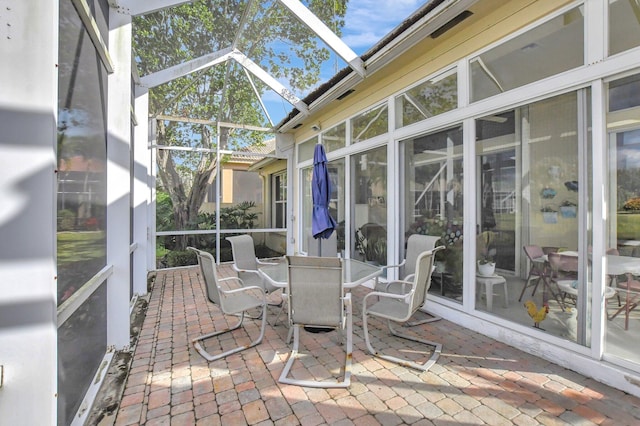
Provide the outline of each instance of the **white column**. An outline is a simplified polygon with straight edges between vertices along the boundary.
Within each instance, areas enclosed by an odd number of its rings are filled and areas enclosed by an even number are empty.
[[[132,172],[133,183],[133,242],[136,246],[133,254],[133,289],[134,293],[142,295],[147,293],[147,276],[149,269],[147,265],[147,251],[155,252],[155,245],[149,241],[149,225],[148,221],[151,204],[150,176],[151,152],[149,148],[148,91],[144,89],[140,92],[136,91],[134,111],[136,116],[137,124],[134,130],[134,164]]]
[[[0,393],[0,423],[4,425],[31,424],[56,424],[57,361],[56,254],[56,149],[58,26],[58,1],[39,2],[38,7],[23,0],[2,0],[0,15],[0,86],[0,218],[0,362],[4,377]]]
[[[126,348],[129,344],[129,304],[130,258],[129,254],[130,238],[130,189],[131,89],[131,16],[117,13],[112,8],[110,13],[109,52],[114,64],[114,72],[108,76],[108,120],[107,153],[107,264],[113,265],[113,273],[108,280],[107,311],[108,324],[107,333],[107,345],[116,349]]]

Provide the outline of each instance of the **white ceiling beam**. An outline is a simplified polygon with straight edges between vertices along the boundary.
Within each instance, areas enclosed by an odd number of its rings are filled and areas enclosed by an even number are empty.
[[[200,70],[225,62],[232,57],[234,51],[230,48],[227,48],[168,68],[148,75],[140,78],[140,86],[148,88],[152,88]]]
[[[292,12],[301,22],[307,26],[317,35],[357,73],[364,79],[366,72],[362,59],[350,48],[329,28],[313,13],[308,9],[298,0],[279,0],[282,4]]]
[[[256,131],[267,132],[272,132],[272,128],[242,124],[238,124],[226,122],[219,122],[215,120],[211,120],[192,118],[188,117],[165,115],[159,115],[154,118],[160,120],[178,122],[183,122],[195,124],[211,125],[212,126],[220,125],[220,127],[239,129]]]
[[[241,52],[235,49],[231,55],[233,59],[268,86],[289,103],[296,107],[299,111],[305,115],[309,114],[308,106],[286,87]]]
[[[94,45],[99,55],[101,60],[107,71],[111,75],[114,71],[114,66],[109,54],[107,47],[101,35],[100,31],[86,0],[71,0],[79,16],[85,26],[90,38]]]
[[[127,14],[133,16],[148,14],[162,9],[174,7],[183,4],[192,2],[195,0],[109,0],[110,5],[121,13]]]

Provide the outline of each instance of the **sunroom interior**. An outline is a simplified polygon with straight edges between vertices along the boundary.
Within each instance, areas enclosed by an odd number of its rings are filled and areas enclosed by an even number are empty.
[[[409,234],[439,235],[446,249],[438,254],[428,305],[449,313],[459,311],[522,334],[533,334],[559,346],[587,354],[605,342],[604,356],[626,367],[638,366],[640,310],[621,311],[628,293],[618,289],[630,276],[609,272],[591,259],[604,258],[610,248],[627,257],[640,257],[634,202],[640,168],[640,75],[629,56],[638,49],[620,30],[639,32],[630,3],[613,0],[608,7],[611,28],[609,53],[621,55],[622,72],[605,71],[576,80],[574,71],[585,66],[587,15],[584,2],[564,2],[545,17],[471,51],[379,96],[365,96],[382,83],[386,65],[396,59],[401,66],[414,45],[409,29],[421,19],[420,28],[433,32],[465,10],[473,12],[443,34],[445,40],[481,24],[492,13],[486,1],[428,2],[390,36],[359,56],[337,37],[345,12],[326,2],[313,3],[314,16],[298,1],[242,2],[110,2],[132,15],[132,151],[149,150],[150,172],[142,184],[131,181],[131,192],[143,193],[151,211],[147,224],[155,241],[144,252],[146,270],[196,264],[188,245],[213,253],[218,263],[231,261],[231,249],[224,237],[248,232],[254,239],[260,259],[310,251],[312,156],[316,143],[325,145],[332,187],[330,211],[337,222],[337,250],[341,256],[386,265],[401,261]],[[101,51],[95,35],[84,33],[82,0],[60,1],[60,16],[73,17],[61,23],[60,33],[76,34],[77,50],[61,49],[60,93],[58,132],[58,288],[60,388],[69,395],[60,411],[73,414],[82,396],[72,391],[89,377],[72,376],[64,366],[78,361],[77,330],[98,339],[92,358],[100,360],[106,348],[106,326],[82,321],[86,312],[104,314],[107,216],[106,155],[103,138],[80,138],[89,133],[106,134],[100,85],[109,75],[109,59],[96,63],[94,50]],[[561,281],[551,269],[547,280],[527,282],[532,263],[522,248],[533,244],[551,252],[580,254],[577,271]],[[494,260],[496,275],[505,279],[503,287],[477,277],[477,261]],[[594,113],[604,120],[607,139],[603,144],[594,138]],[[526,302],[533,301],[535,311],[548,310],[536,331]],[[594,199],[594,184],[606,184],[606,204]],[[97,33],[108,24],[98,6],[94,12]],[[132,246],[141,232],[133,219],[128,233]],[[278,124],[267,104],[280,109]],[[594,98],[601,100],[603,110],[593,112]],[[128,298],[137,297],[132,278]],[[85,121],[78,110],[97,118]],[[422,49],[434,48],[435,36]],[[264,31],[276,21],[278,31]],[[312,45],[317,56],[304,53]]]

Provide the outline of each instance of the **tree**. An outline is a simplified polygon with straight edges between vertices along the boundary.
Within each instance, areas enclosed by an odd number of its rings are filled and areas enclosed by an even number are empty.
[[[233,46],[267,70],[274,78],[287,80],[294,93],[308,89],[318,83],[321,63],[330,58],[330,52],[308,28],[296,19],[278,2],[248,2],[241,0],[201,0],[135,18],[133,36],[134,49],[140,75],[146,75],[195,58]],[[255,131],[235,131],[222,127],[218,136],[216,127],[188,122],[158,121],[156,137],[159,145],[188,146],[208,149],[195,155],[177,151],[158,149],[158,172],[162,185],[170,196],[174,211],[174,221],[177,229],[191,229],[197,222],[197,216],[206,194],[206,188],[217,168],[214,139],[219,138],[221,148],[236,150],[263,143],[265,135]],[[241,66],[232,60],[223,64],[179,78],[150,90],[150,116],[168,115],[260,126],[268,125],[252,87]],[[308,7],[338,34],[343,26],[347,0],[309,0]],[[189,241],[181,237],[177,243],[177,249],[184,249]],[[256,80],[256,88],[261,94],[268,88]],[[239,32],[245,15],[250,18]],[[192,170],[189,174],[184,173],[184,169]]]

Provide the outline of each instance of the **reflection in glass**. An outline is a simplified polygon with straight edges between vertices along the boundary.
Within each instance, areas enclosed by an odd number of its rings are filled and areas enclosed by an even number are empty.
[[[463,233],[463,139],[462,126],[457,126],[440,132],[423,135],[403,141],[404,171],[404,234],[407,239],[410,234],[432,235],[441,237],[440,243],[447,248],[436,255],[436,270],[429,292],[458,301],[462,301],[463,249],[462,245]],[[402,248],[407,243],[403,239]]]
[[[410,89],[396,97],[396,110],[398,111],[396,121],[396,127],[399,128],[443,113],[454,109],[458,107],[457,96],[457,73],[455,69],[437,76],[419,85]]]
[[[314,137],[298,145],[298,162],[302,162],[307,160],[311,160],[313,157],[315,145],[318,143],[318,136],[314,136]]]
[[[608,230],[608,243],[605,249],[608,254],[607,284],[616,292],[615,297],[611,297],[606,305],[609,318],[607,322],[606,352],[627,361],[640,363],[637,340],[629,338],[640,326],[637,303],[640,299],[640,244],[640,199],[638,192],[640,181],[640,127],[609,134],[609,190],[610,222]]]
[[[70,425],[76,413],[107,350],[106,344],[107,338],[107,284],[103,283],[78,310],[58,328],[58,425]]]
[[[609,54],[613,55],[635,47],[640,46],[640,4],[635,0],[609,0],[609,23],[608,27],[609,31]]]
[[[336,126],[323,133],[321,137],[324,146],[327,153],[344,147],[346,143],[346,125],[344,122]]]
[[[59,23],[59,50],[57,148],[58,177],[57,200],[57,265],[58,275],[57,302],[59,307],[80,289],[106,265],[106,128],[106,111],[107,73],[71,1],[65,0],[59,3],[59,16],[64,17]],[[71,315],[58,329],[58,424],[70,424],[106,352],[106,311],[107,285],[102,283]],[[102,1],[98,13],[108,10],[106,3]],[[99,25],[104,28],[106,17],[98,17]]]
[[[471,101],[474,102],[577,67],[584,64],[584,21],[583,6],[579,6],[489,50],[470,60],[471,74]]]
[[[351,121],[351,143],[355,143],[369,139],[388,132],[388,108],[386,103],[385,103],[355,117]]]
[[[588,107],[589,92],[585,90],[557,96],[512,110],[476,119],[476,155],[478,168],[476,181],[478,226],[476,238],[478,261],[488,253],[496,265],[496,274],[507,280],[507,300],[501,286],[495,286],[487,290],[485,281],[478,279],[476,285],[476,308],[515,322],[533,326],[535,322],[547,333],[588,346],[590,342],[587,330],[591,320],[590,297],[592,281],[588,279],[590,267],[581,259],[579,218],[592,210],[587,194],[591,173]],[[543,257],[534,264],[526,255],[535,252],[539,254],[557,252],[569,257],[559,257],[548,263]],[[544,278],[529,275],[532,266],[543,272]],[[581,190],[588,204],[580,205]],[[581,300],[588,300],[581,313]],[[589,228],[585,225],[586,236]]]
[[[59,76],[58,157],[58,304],[64,302],[87,281],[106,265],[106,243],[105,239],[106,215],[105,207],[106,197],[106,72],[97,55],[90,39],[70,2],[61,2],[61,16],[70,16],[61,22],[61,43],[74,43],[61,46]]]
[[[618,111],[640,106],[640,74],[636,74],[610,82],[608,86],[608,108],[609,112]]]
[[[387,153],[385,146],[351,156],[352,184],[352,221],[355,231],[355,237],[350,257],[383,265],[388,264],[387,259]]]
[[[286,221],[287,213],[286,215],[287,199],[287,176],[286,172],[273,175],[273,204],[274,202],[273,211],[273,217],[271,226],[277,228],[286,228]]]

